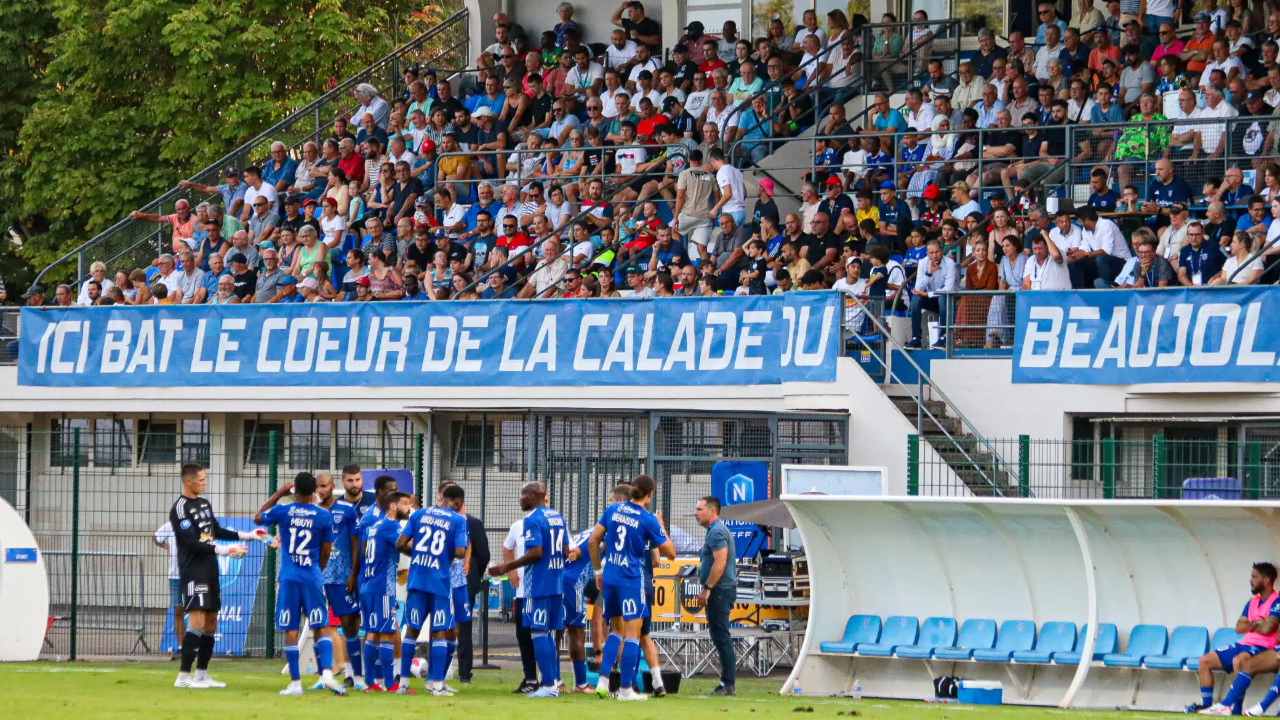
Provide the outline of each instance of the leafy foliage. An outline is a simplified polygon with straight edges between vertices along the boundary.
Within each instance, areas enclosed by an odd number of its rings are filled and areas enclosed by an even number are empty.
[[[46,231],[25,243],[19,255],[33,267],[41,267],[102,230],[325,91],[327,82],[348,76],[389,52],[398,43],[393,29],[421,7],[412,0],[369,0],[357,3],[325,0],[7,0],[0,4],[0,58],[27,35],[44,39],[25,50],[34,66],[26,98],[4,92],[10,85],[24,83],[26,73],[6,73],[0,79],[0,146],[13,149],[8,164],[0,164],[0,185],[21,193],[7,206],[20,208],[26,224]],[[5,132],[20,126],[16,147]],[[23,116],[11,124],[10,115]]]

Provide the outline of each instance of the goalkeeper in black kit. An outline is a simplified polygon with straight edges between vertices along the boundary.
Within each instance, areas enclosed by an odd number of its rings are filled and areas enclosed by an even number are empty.
[[[207,675],[207,669],[215,644],[220,597],[218,555],[242,558],[248,553],[245,544],[217,545],[216,540],[269,542],[270,537],[265,530],[238,532],[220,528],[211,505],[203,496],[207,483],[205,470],[198,464],[190,463],[181,467],[182,493],[171,510],[169,518],[177,546],[179,575],[184,607],[188,615],[187,628],[181,644],[181,664],[175,687],[193,689],[221,688],[226,686]],[[195,674],[190,673],[194,661],[196,668]]]

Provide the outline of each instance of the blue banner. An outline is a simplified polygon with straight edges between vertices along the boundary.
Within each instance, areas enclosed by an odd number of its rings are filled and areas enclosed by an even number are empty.
[[[722,506],[747,503],[768,499],[770,492],[768,464],[760,461],[722,461],[713,464],[711,474],[711,494],[719,500]],[[724,523],[733,536],[737,558],[741,560],[752,558],[758,553],[769,535],[754,523],[725,519]]]
[[[20,385],[70,387],[93,386],[431,386],[435,385],[536,386],[641,385],[747,385],[833,381],[840,342],[836,292],[795,292],[780,296],[614,300],[341,303],[333,304],[107,307],[22,310],[19,349]]]
[[[248,554],[241,559],[218,555],[221,605],[218,615],[218,622],[214,653],[218,655],[243,655],[264,557],[268,546],[259,542],[247,542]],[[159,652],[176,653],[180,647],[174,633],[174,619],[171,610],[167,614]],[[235,531],[247,531],[255,528],[251,518],[235,517],[219,518],[219,524],[224,528]],[[265,622],[274,623],[274,606],[265,615]],[[219,545],[235,545],[238,541],[218,541]]]
[[[1121,384],[1193,382],[1273,382],[1280,379],[1276,364],[1280,358],[1280,291],[1268,286],[1232,288],[1191,288],[1126,291],[1040,291],[1019,293],[1012,375],[1014,383]]]

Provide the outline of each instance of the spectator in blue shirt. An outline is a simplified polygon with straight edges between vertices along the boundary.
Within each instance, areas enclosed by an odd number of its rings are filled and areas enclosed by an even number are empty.
[[[911,225],[911,212],[907,203],[896,196],[896,187],[893,181],[885,180],[879,185],[880,199],[877,204],[880,226],[880,232],[886,241],[893,242],[896,249],[900,249],[902,243],[899,238],[905,239]]]
[[[479,184],[477,189],[478,201],[470,205],[462,220],[465,224],[465,232],[459,239],[470,237],[476,234],[478,213],[487,212],[492,216],[496,214],[501,205],[495,198],[492,183],[485,182]]]
[[[179,181],[179,186],[185,189],[189,188],[205,194],[218,194],[222,199],[222,205],[228,215],[239,217],[243,208],[243,201],[247,187],[241,182],[239,172],[234,169],[228,169],[225,174],[225,182],[216,186],[210,186],[186,180]]]
[[[1051,3],[1043,2],[1038,5],[1038,13],[1040,24],[1037,30],[1035,42],[1035,46],[1042,46],[1046,44],[1046,31],[1049,26],[1056,25],[1063,34],[1067,29],[1067,23],[1057,17],[1055,6]]]
[[[767,111],[764,95],[759,95],[753,98],[750,108],[741,114],[738,125],[739,138],[743,141],[740,146],[742,153],[739,163],[745,163],[748,159],[751,164],[759,164],[769,152],[770,143],[760,141],[772,137],[772,122],[771,117]]]
[[[1249,197],[1248,206],[1248,211],[1236,221],[1236,232],[1245,232],[1251,235],[1265,237],[1272,221],[1271,214],[1267,212],[1265,199],[1259,195]]]
[[[232,274],[225,268],[223,256],[218,253],[213,253],[207,257],[208,268],[204,276],[204,287],[206,291],[205,298],[212,298],[217,295],[218,281],[223,276]]]
[[[905,119],[898,110],[890,108],[888,95],[884,93],[876,93],[869,125],[877,131],[898,133],[906,131],[907,125]]]
[[[1087,201],[1088,205],[1096,208],[1101,212],[1109,213],[1115,211],[1119,198],[1119,194],[1109,187],[1109,174],[1104,168],[1096,168],[1091,172],[1090,183],[1091,193]]]
[[[1169,208],[1175,204],[1191,205],[1192,193],[1190,186],[1183,180],[1174,176],[1172,163],[1167,159],[1159,159],[1155,165],[1155,177],[1150,183],[1146,201],[1140,210],[1147,215],[1156,217],[1155,227],[1162,227],[1169,224]]]
[[[297,162],[288,155],[284,143],[277,141],[272,143],[270,151],[270,160],[261,167],[262,171],[261,177],[264,182],[275,188],[278,193],[283,193],[294,180],[297,168]]]

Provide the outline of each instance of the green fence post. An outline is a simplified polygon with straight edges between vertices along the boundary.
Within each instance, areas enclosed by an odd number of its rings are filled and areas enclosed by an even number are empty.
[[[907,457],[908,467],[907,489],[908,495],[915,496],[919,495],[919,443],[920,437],[916,434],[909,434],[908,439]]]
[[[1101,445],[1101,466],[1103,493],[1104,499],[1115,499],[1115,494],[1116,469],[1115,464],[1115,438],[1102,438]]]
[[[81,428],[75,428],[73,435],[72,517],[71,543],[70,645],[69,650],[69,660],[77,660],[78,610],[78,593],[79,587],[78,576],[79,554],[80,486],[80,470]]]
[[[1166,443],[1165,438],[1162,434],[1153,436],[1152,443],[1153,485],[1153,497],[1158,498],[1165,498],[1164,480],[1166,456]]]
[[[1018,489],[1019,497],[1026,498],[1030,496],[1030,467],[1031,463],[1030,452],[1030,435],[1019,435],[1019,470]]]
[[[1255,441],[1247,443],[1246,495],[1247,499],[1255,500],[1260,497],[1261,475],[1261,444]]]
[[[276,552],[269,548],[265,550],[266,556],[266,580],[270,593],[267,605],[271,614],[270,619],[265,625],[264,653],[267,658],[275,658],[275,634],[274,609],[276,605]],[[278,431],[272,430],[269,434],[268,469],[268,491],[271,496],[278,490]],[[277,529],[273,525],[270,529],[271,534],[275,536]]]
[[[422,433],[417,433],[415,436],[415,494],[420,506],[422,502],[425,485],[424,470],[424,437]]]

